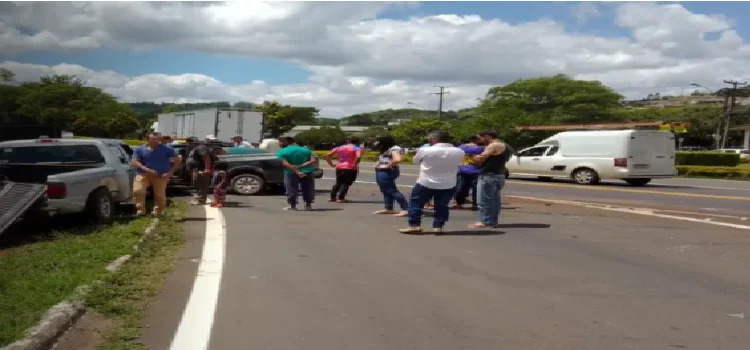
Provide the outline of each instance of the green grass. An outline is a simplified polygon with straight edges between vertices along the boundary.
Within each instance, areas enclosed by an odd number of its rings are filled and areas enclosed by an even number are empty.
[[[22,337],[25,330],[38,322],[42,314],[50,307],[67,298],[77,286],[88,284],[106,274],[105,266],[118,257],[132,252],[132,246],[142,235],[149,222],[148,218],[113,225],[97,231],[90,228],[78,228],[64,232],[58,232],[29,239],[32,234],[22,236],[19,242],[12,242],[13,247],[0,250],[0,347]]]
[[[750,163],[741,163],[737,166],[742,168],[745,169],[750,169]]]
[[[150,239],[143,242],[140,249],[126,265],[117,273],[109,274],[103,279],[103,283],[95,285],[86,298],[87,305],[108,317],[115,319],[119,327],[106,337],[105,343],[98,345],[99,349],[111,350],[134,349],[147,349],[138,342],[143,328],[143,321],[149,300],[159,292],[166,275],[171,269],[177,253],[183,241],[182,227],[179,223],[185,212],[185,205],[177,201],[174,206],[169,209],[161,220]]]

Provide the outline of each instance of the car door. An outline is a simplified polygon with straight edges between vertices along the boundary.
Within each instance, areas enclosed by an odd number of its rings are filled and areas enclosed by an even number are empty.
[[[117,183],[119,193],[116,199],[118,201],[124,201],[132,197],[133,182],[136,175],[136,168],[130,163],[130,157],[122,145],[114,143],[107,144],[110,151],[115,157],[116,163],[112,165],[116,173]]]
[[[537,146],[528,148],[523,150],[516,155],[512,161],[514,163],[509,168],[509,172],[517,174],[543,175],[541,160],[543,155],[545,154],[550,147],[548,144],[544,146]]]
[[[559,164],[555,164],[556,160],[558,160],[557,154],[559,150],[559,146],[550,146],[546,151],[539,159],[540,160],[535,163],[539,170],[539,174],[544,175],[551,175],[549,176],[558,175],[556,176],[563,175],[561,171],[562,169],[555,170],[555,168]]]

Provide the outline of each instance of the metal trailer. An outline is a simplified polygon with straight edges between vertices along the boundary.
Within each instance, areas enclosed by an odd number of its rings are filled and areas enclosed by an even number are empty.
[[[202,139],[208,135],[213,135],[222,141],[229,141],[234,135],[240,135],[247,141],[251,143],[260,143],[262,139],[264,116],[262,112],[248,109],[234,108],[210,108],[197,110],[163,113],[158,115],[158,123],[155,131],[165,135],[169,135],[175,138],[197,137]]]

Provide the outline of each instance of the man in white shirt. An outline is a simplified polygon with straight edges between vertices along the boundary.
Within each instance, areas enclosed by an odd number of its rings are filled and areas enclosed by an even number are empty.
[[[241,135],[237,135],[232,138],[233,146],[236,147],[253,148],[252,144],[244,140],[242,136]]]
[[[430,134],[429,141],[431,146],[420,148],[414,158],[414,163],[420,165],[420,171],[417,183],[412,190],[409,203],[408,216],[409,228],[398,230],[403,234],[422,234],[421,221],[423,210],[423,206],[432,199],[434,203],[435,211],[433,225],[433,232],[438,235],[443,233],[443,228],[449,217],[449,204],[455,192],[456,188],[458,169],[464,158],[465,152],[450,143],[450,135],[444,131],[437,131]]]

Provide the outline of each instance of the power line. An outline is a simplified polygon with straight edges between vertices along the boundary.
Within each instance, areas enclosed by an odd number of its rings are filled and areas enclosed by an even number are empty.
[[[438,119],[440,119],[442,111],[443,101],[443,96],[446,94],[450,94],[450,92],[449,91],[445,91],[446,86],[440,86],[436,85],[435,87],[439,88],[440,90],[441,91],[435,93],[431,93],[429,94],[435,95],[439,95],[438,112],[437,117],[438,115]]]

